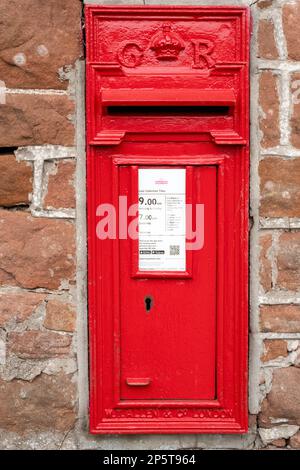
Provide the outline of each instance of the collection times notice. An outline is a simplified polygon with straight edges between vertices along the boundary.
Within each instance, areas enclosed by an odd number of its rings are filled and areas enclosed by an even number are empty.
[[[148,168],[138,170],[139,226],[139,271],[186,271],[185,237],[186,239],[186,170],[177,168],[171,169]]]

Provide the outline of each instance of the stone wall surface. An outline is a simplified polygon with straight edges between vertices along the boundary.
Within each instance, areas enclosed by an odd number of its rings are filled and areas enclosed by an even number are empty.
[[[256,11],[253,31],[252,76],[259,84],[253,83],[251,104],[253,111],[252,128],[259,124],[257,141],[252,147],[252,191],[251,210],[255,221],[252,237],[252,278],[251,333],[253,340],[261,349],[260,360],[255,369],[259,374],[258,395],[252,402],[253,410],[258,413],[257,426],[262,445],[272,448],[297,448],[299,437],[299,402],[300,398],[299,383],[300,332],[298,323],[300,318],[299,291],[300,204],[298,200],[300,177],[299,167],[299,92],[300,88],[299,71],[299,45],[300,1],[278,1],[264,2],[260,1],[255,4]],[[258,87],[258,102],[255,102],[255,91]],[[259,270],[254,269],[255,264],[259,262]],[[259,282],[253,280],[259,273]],[[249,381],[257,381],[252,375]]]
[[[82,2],[78,0],[2,0],[0,8],[0,373],[0,449],[74,449],[101,448],[105,449],[256,448],[300,449],[300,192],[300,0],[205,1],[137,0],[103,0],[101,4],[146,4],[245,5],[251,8],[253,24],[251,51],[251,186],[250,306],[249,403],[250,425],[248,434],[243,436],[162,436],[100,437],[90,436],[87,429],[88,413],[87,372],[86,287],[84,111],[84,58]]]
[[[78,371],[76,337],[76,270],[75,172],[76,168],[75,115],[76,109],[74,84],[76,63],[84,58],[82,38],[82,2],[78,0],[2,0],[0,10],[0,261],[0,448],[73,448],[77,446],[74,435],[78,420]]]

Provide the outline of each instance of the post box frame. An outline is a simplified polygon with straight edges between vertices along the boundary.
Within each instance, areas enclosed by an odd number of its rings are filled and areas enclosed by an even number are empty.
[[[87,29],[87,148],[88,259],[89,329],[90,358],[90,431],[95,434],[176,433],[243,433],[247,431],[247,363],[248,341],[248,221],[249,163],[248,131],[249,127],[249,86],[248,82],[249,38],[249,9],[242,7],[136,7],[132,6],[104,7],[85,6]],[[216,360],[217,379],[216,400],[150,400],[121,400],[119,394],[119,377],[120,355],[112,353],[120,349],[118,284],[119,280],[119,249],[118,240],[110,240],[113,256],[108,267],[101,242],[96,237],[96,208],[107,195],[112,203],[118,206],[118,174],[123,165],[130,165],[134,170],[140,166],[168,167],[213,165],[217,167],[218,254]],[[232,129],[213,128],[204,132],[177,133],[153,132],[151,143],[174,141],[174,155],[151,156],[149,149],[143,155],[133,152],[133,143],[149,142],[149,132],[106,129],[101,120],[101,107],[115,103],[125,106],[131,103],[150,104],[157,103],[174,104],[174,96],[161,93],[157,90],[147,94],[133,90],[128,93],[115,89],[99,93],[99,80],[103,76],[117,76],[121,73],[132,74],[130,70],[117,61],[105,62],[98,59],[99,37],[97,33],[97,22],[100,17],[106,19],[124,18],[129,21],[153,18],[176,20],[190,18],[210,21],[232,18],[240,28],[237,39],[240,43],[239,59],[233,61],[214,63],[213,73],[238,76],[240,85],[238,98],[231,90],[197,94],[197,99],[203,106],[213,102],[215,106],[235,104],[235,111]],[[110,191],[104,182],[108,165],[103,163],[102,156],[111,158],[111,180],[114,184]],[[175,143],[186,142],[188,138],[191,146],[191,155],[181,155]],[[194,104],[195,96],[188,91],[180,94],[181,103]],[[188,259],[186,273],[171,273],[183,278],[190,275],[190,263]],[[160,278],[169,273],[148,273],[149,277]],[[194,149],[202,141],[206,150],[201,153]],[[133,262],[133,271],[127,275],[146,276],[137,271]],[[107,395],[111,395],[110,406],[104,405]],[[103,300],[108,295],[110,300]]]

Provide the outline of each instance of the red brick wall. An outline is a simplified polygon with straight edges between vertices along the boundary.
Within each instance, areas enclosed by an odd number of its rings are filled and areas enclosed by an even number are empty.
[[[78,395],[76,374],[77,366],[74,338],[76,315],[76,299],[75,192],[74,181],[76,161],[74,115],[75,111],[74,88],[73,84],[75,64],[83,55],[81,23],[82,3],[78,0],[50,0],[46,2],[33,0],[1,0],[0,15],[0,238],[0,429],[0,447],[21,445],[18,436],[43,436],[46,432],[58,437],[43,444],[36,439],[35,447],[57,447],[67,431],[72,433],[77,419]]]
[[[300,86],[300,1],[258,1],[254,34],[257,33],[256,56],[253,60],[254,73],[258,75],[258,107],[259,135],[256,148],[257,160],[252,169],[254,181],[257,175],[259,186],[253,198],[258,231],[256,240],[259,245],[259,281],[251,314],[255,317],[257,307],[258,311],[258,323],[252,322],[254,335],[259,339],[261,348],[260,393],[257,411],[261,410],[258,417],[259,434],[263,441],[263,445],[282,447],[300,448],[300,347],[300,308],[299,304],[300,266],[300,158],[300,102],[299,98]]]

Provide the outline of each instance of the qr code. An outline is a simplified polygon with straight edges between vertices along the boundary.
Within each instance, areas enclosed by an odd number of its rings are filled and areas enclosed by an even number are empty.
[[[179,255],[180,253],[180,246],[178,245],[170,245],[170,255]]]

